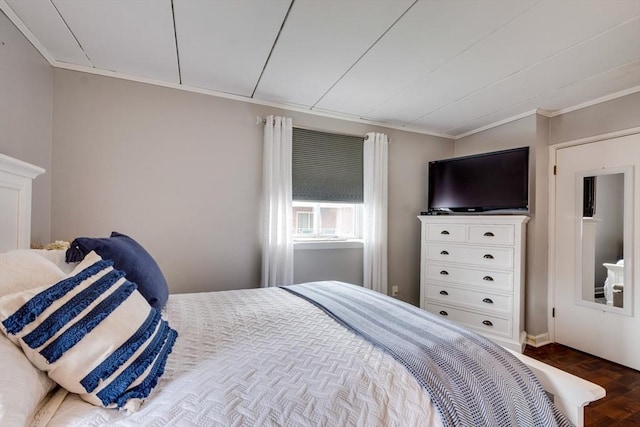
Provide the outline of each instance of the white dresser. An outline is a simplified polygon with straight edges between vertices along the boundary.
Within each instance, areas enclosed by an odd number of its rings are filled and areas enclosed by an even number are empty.
[[[438,216],[419,216],[422,223],[421,246],[420,307],[463,325],[486,336],[499,344],[521,353],[525,347],[526,333],[524,329],[524,279],[526,227],[529,217],[525,216],[442,215]]]

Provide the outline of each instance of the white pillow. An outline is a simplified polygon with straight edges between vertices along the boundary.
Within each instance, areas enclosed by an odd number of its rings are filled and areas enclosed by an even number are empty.
[[[49,377],[71,392],[77,393],[85,400],[95,405],[109,407],[123,407],[134,410],[149,394],[163,372],[166,359],[171,350],[177,334],[136,289],[136,285],[126,279],[123,273],[113,269],[113,262],[103,260],[94,252],[90,252],[68,277],[52,285],[25,291],[0,298],[0,315],[1,329],[9,339],[20,345],[29,360],[38,368],[48,373]]]
[[[25,426],[38,405],[56,384],[45,374],[32,365],[19,347],[7,339],[4,335],[0,335],[0,426]],[[40,287],[46,284],[55,282],[64,277],[64,273],[51,262],[30,250],[16,250],[10,252],[0,253],[0,296],[25,290]]]
[[[0,296],[2,296],[37,287],[54,283],[64,277],[65,273],[52,262],[38,254],[39,251],[27,250],[15,250],[10,252],[0,253]]]
[[[25,356],[21,349],[0,333],[0,426],[21,426],[26,425],[39,404],[56,384],[46,375],[34,367]]]
[[[65,259],[66,257],[66,249],[54,249],[50,250],[42,249],[33,250],[32,251],[54,263],[61,270],[66,274],[71,273],[78,263],[67,263]]]

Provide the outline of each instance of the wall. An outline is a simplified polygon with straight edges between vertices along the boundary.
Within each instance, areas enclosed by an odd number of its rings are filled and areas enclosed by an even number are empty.
[[[401,299],[417,304],[419,299],[419,222],[416,217],[426,206],[426,170],[428,161],[453,155],[453,143],[447,139],[382,128],[128,81],[58,69],[54,72],[53,167],[52,238],[71,239],[79,235],[104,236],[113,230],[131,234],[151,252],[167,277],[172,293],[256,287],[260,281],[260,213],[262,150],[262,127],[255,124],[257,116],[275,114],[291,116],[295,125],[324,131],[360,135],[373,131],[387,133],[392,141],[389,153],[389,285],[398,285]],[[317,270],[322,271],[321,257],[315,256]],[[362,261],[352,255],[353,263]]]
[[[622,97],[554,117],[549,120],[549,144],[555,144],[632,128],[640,126],[640,91]]]
[[[51,190],[52,98],[52,68],[48,63],[4,14],[0,11],[0,152],[10,156],[44,168],[46,173],[36,178],[33,184],[32,227],[32,242],[45,243],[50,242]]]
[[[335,280],[362,285],[363,281],[363,257],[362,248],[343,248],[321,249],[323,244],[318,244],[313,248],[303,249],[299,249],[299,246],[311,246],[303,242],[303,244],[294,245],[294,283],[300,283],[323,280]]]
[[[530,148],[530,220],[527,225],[527,247],[525,301],[525,329],[529,335],[540,335],[547,331],[546,313],[547,309],[547,281],[548,215],[548,118],[537,115],[532,115],[455,141],[455,156],[461,156],[526,146]]]
[[[320,130],[364,135],[368,131],[386,132],[393,141],[389,155],[389,286],[399,285],[401,300],[419,304],[419,224],[415,216],[426,207],[427,161],[454,156],[453,144],[448,140],[206,96],[52,68],[4,15],[0,13],[0,152],[43,167],[48,171],[34,181],[32,240],[42,243],[57,239],[70,239],[78,235],[105,235],[113,229],[131,233],[154,253],[169,279],[173,292],[242,288],[255,286],[259,279],[259,212],[261,152],[261,128],[254,125],[256,115],[287,114],[297,125]],[[640,126],[640,93],[636,93],[548,119],[540,116],[532,116],[455,141],[455,156],[527,145],[539,147]],[[529,224],[527,310],[527,328],[530,335],[546,332],[546,264],[547,194],[547,151],[538,149],[532,159],[533,220]],[[324,277],[323,263],[343,262],[340,277],[356,277],[359,250],[329,251],[320,258],[308,250],[299,256],[298,277]]]
[[[530,149],[531,215],[532,219],[528,224],[527,237],[526,318],[525,327],[529,336],[544,336],[548,330],[547,318],[548,314],[548,254],[549,242],[548,235],[549,213],[548,199],[549,175],[549,145],[640,127],[640,91],[622,97],[550,118],[534,115],[456,140],[455,145],[455,155],[459,156],[518,147],[528,145]]]

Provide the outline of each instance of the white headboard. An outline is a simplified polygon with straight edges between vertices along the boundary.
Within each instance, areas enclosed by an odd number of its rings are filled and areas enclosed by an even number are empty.
[[[32,180],[46,171],[37,166],[0,154],[0,252],[16,249],[30,248],[31,218]]]

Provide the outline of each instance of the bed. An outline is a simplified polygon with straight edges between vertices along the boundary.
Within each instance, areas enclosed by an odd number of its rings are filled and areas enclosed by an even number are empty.
[[[397,311],[400,321],[409,317],[417,322],[429,322],[429,315],[416,308],[387,297],[345,283],[319,282],[291,287],[170,295],[161,315],[178,334],[162,375],[144,403],[134,410],[108,409],[93,405],[51,382],[46,375],[33,370],[20,377],[21,372],[27,372],[29,364],[21,358],[20,349],[2,335],[0,345],[3,357],[0,393],[0,425],[12,422],[38,426],[143,425],[361,425],[436,426],[452,424],[446,387],[441,391],[433,372],[450,368],[421,369],[426,365],[398,348],[399,329],[374,334],[374,330],[392,323],[377,321]],[[520,419],[519,425],[536,424],[524,411],[535,411],[540,426],[549,422],[583,424],[583,406],[604,396],[603,388],[521,355],[510,352],[466,330],[453,326],[457,335],[448,340],[468,349],[476,363],[473,368],[458,370],[463,377],[503,374],[483,357],[499,358],[509,372],[497,380],[501,388],[483,397],[466,389],[451,395],[451,402],[458,400],[473,417],[482,416],[486,420]],[[26,249],[24,232],[11,232],[16,235],[15,248],[4,246],[1,260],[26,263],[30,276],[21,280],[35,286],[41,282],[71,274],[78,266],[66,263],[64,250],[43,251]],[[20,176],[19,168],[6,166],[14,160],[3,155],[0,159],[0,200],[9,200],[2,204],[3,230],[23,230],[28,202],[6,222],[5,212],[15,212],[10,201],[24,198],[2,196],[3,188],[19,192],[21,185],[30,187],[31,173]],[[450,344],[436,340],[448,333],[443,330],[431,337],[436,351]],[[1,289],[3,295],[16,291],[22,286],[17,280]],[[496,404],[510,415],[487,413],[484,408]],[[345,309],[347,300],[364,304],[356,309]],[[364,314],[365,305],[378,307],[375,314]],[[545,389],[556,405],[551,404],[541,387]],[[29,169],[25,163],[16,162],[22,169]],[[10,270],[5,263],[5,280]],[[446,381],[455,375],[444,373]],[[410,339],[420,340],[422,333]],[[526,389],[516,389],[526,382]]]

